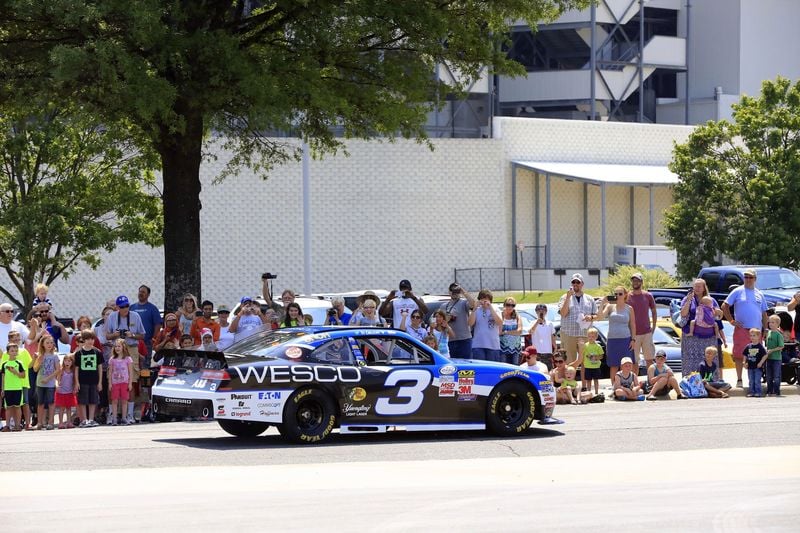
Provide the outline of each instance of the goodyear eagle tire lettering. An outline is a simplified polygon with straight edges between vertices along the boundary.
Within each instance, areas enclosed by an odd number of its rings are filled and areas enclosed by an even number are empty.
[[[491,433],[501,436],[510,436],[522,434],[529,429],[534,420],[535,408],[535,399],[532,391],[523,383],[515,381],[508,381],[500,384],[493,389],[487,402],[486,427]]]
[[[329,394],[315,388],[307,388],[295,393],[284,409],[283,422],[280,431],[283,437],[291,442],[305,444],[312,444],[321,442],[328,437],[335,427],[337,422],[335,405]]]
[[[237,437],[248,438],[256,437],[268,429],[269,424],[261,422],[257,422],[238,420],[233,420],[219,419],[217,421],[222,429],[229,434]]]

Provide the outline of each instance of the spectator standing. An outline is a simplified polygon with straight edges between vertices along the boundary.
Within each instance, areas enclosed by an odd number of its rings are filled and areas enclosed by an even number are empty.
[[[55,399],[56,378],[60,368],[59,358],[56,352],[56,343],[52,336],[46,335],[40,339],[36,357],[33,362],[34,368],[38,371],[36,386],[38,409],[38,430],[44,427],[48,430],[54,429]]]
[[[32,328],[36,328],[35,340],[38,343],[41,338],[48,335],[52,337],[56,342],[60,342],[67,345],[71,342],[65,326],[59,322],[51,310],[50,304],[43,302],[36,306],[30,322]]]
[[[737,374],[737,387],[743,388],[742,378],[743,366],[743,347],[750,342],[749,330],[756,328],[764,332],[767,328],[767,305],[766,300],[760,290],[755,287],[756,279],[756,272],[752,269],[746,269],[743,273],[744,282],[742,286],[737,287],[729,293],[722,305],[722,311],[726,319],[734,326],[733,341],[733,356]],[[730,312],[733,307],[733,314]]]
[[[150,355],[153,350],[153,338],[157,335],[163,324],[161,317],[161,313],[157,307],[148,300],[152,290],[146,285],[141,285],[138,290],[137,297],[138,301],[130,305],[130,310],[136,313],[140,316],[145,331],[144,338],[144,342],[148,352],[146,359],[145,365],[149,367],[150,359]]]
[[[550,371],[553,367],[553,356],[556,352],[556,336],[555,327],[552,322],[547,320],[547,306],[541,303],[536,305],[535,310],[537,318],[534,322],[529,330],[531,337],[531,345],[536,348],[538,359],[547,366]]]
[[[717,341],[713,329],[710,333],[706,330],[689,335],[690,322],[696,318],[701,299],[709,295],[705,280],[698,278],[693,283],[692,287],[681,302],[680,315],[682,323],[681,350],[682,368],[686,373],[698,368],[705,358],[705,351],[707,347],[714,347],[716,352]],[[713,300],[714,314],[719,317],[722,313],[716,302]]]
[[[599,394],[599,380],[601,376],[600,368],[604,352],[602,347],[597,342],[599,335],[597,328],[592,327],[587,330],[587,340],[583,350],[583,359],[582,388],[585,390],[591,390],[591,386],[594,384],[595,394]]]
[[[674,389],[677,395],[677,399],[686,399],[681,390],[679,384],[670,367],[666,365],[666,353],[662,350],[658,350],[655,355],[655,362],[648,367],[648,375],[649,393],[646,398],[648,400],[655,400],[659,397],[668,399],[669,388]]]
[[[92,321],[90,317],[82,315],[75,322],[75,332],[70,342],[70,352],[73,353],[78,349],[81,344],[80,332],[86,329],[92,329]],[[95,338],[95,347],[102,352],[103,346],[97,338]]]
[[[76,388],[78,381],[78,375],[73,354],[68,354],[64,356],[60,369],[58,373],[57,386],[55,393],[55,406],[56,412],[59,416],[59,420],[58,429],[64,429],[73,428],[71,417],[71,411],[73,407],[77,407]]]
[[[478,294],[478,305],[471,312],[469,318],[469,325],[474,328],[472,343],[472,358],[482,360],[500,362],[500,332],[502,324],[502,320],[492,305],[493,294],[487,289],[482,289]]]
[[[781,378],[782,353],[784,345],[784,337],[780,329],[781,318],[777,315],[771,315],[768,320],[768,325],[769,329],[766,340],[767,357],[766,366],[767,392],[767,396],[780,396]]]
[[[399,329],[402,318],[401,313],[405,309],[409,314],[413,311],[419,309],[425,316],[428,312],[426,304],[418,297],[413,293],[411,284],[409,280],[405,279],[400,281],[399,286],[399,290],[391,291],[380,307],[379,314],[383,317],[392,319],[392,328]]]
[[[198,308],[197,304],[197,300],[195,296],[187,292],[182,299],[182,304],[175,313],[178,318],[182,334],[190,334],[191,326],[197,315]]]
[[[228,321],[230,313],[229,308],[225,305],[219,305],[217,310],[220,329],[219,339],[217,343],[217,346],[220,351],[223,351],[229,347],[234,341],[234,335],[228,331],[230,325]]]
[[[400,329],[407,332],[413,337],[422,340],[429,334],[427,329],[422,322],[422,316],[420,311],[416,310],[411,313],[410,320],[408,318],[408,314],[404,314],[400,325]]]
[[[768,356],[766,349],[763,344],[761,330],[758,328],[751,328],[749,333],[750,335],[750,343],[744,347],[743,354],[748,373],[748,382],[749,390],[747,397],[762,397],[762,384],[763,368]]]
[[[436,338],[437,342],[437,349],[439,353],[447,357],[450,357],[449,346],[449,341],[453,334],[453,331],[448,322],[446,313],[441,307],[434,312],[432,322],[430,326],[430,334]],[[413,313],[420,313],[420,311],[418,310]]]
[[[704,351],[704,361],[697,367],[705,388],[709,396],[719,398],[729,398],[727,391],[732,387],[722,379],[721,372],[716,362],[718,356],[718,352],[716,346],[707,346]]]
[[[502,321],[502,328],[500,334],[500,341],[501,361],[513,365],[518,365],[521,345],[522,321],[516,311],[516,301],[513,297],[509,297],[504,301],[503,308],[501,315]]]
[[[117,311],[112,311],[108,316],[104,323],[105,335],[106,339],[112,341],[122,338],[125,342],[128,350],[128,354],[136,363],[139,357],[138,348],[138,341],[144,339],[145,331],[141,319],[137,313],[131,312],[128,298],[122,294],[116,300]],[[138,368],[138,364],[134,364],[135,368]]]
[[[110,400],[110,416],[108,420],[108,425],[117,425],[118,421],[118,415],[123,418],[123,423],[129,425],[133,423],[132,416],[125,417],[125,407],[128,403],[129,398],[132,391],[132,385],[134,377],[133,364],[133,360],[129,355],[124,339],[120,339],[115,340],[112,352],[112,356],[109,362]]]
[[[9,342],[6,348],[7,352],[4,359],[0,364],[0,397],[6,412],[6,425],[3,431],[19,431],[23,428],[22,415],[22,406],[24,405],[23,388],[26,377],[26,367],[17,357],[19,345]],[[15,424],[12,428],[12,419]]]
[[[614,288],[614,301],[610,303],[607,296],[602,299],[602,309],[600,316],[608,317],[609,325],[607,337],[606,355],[611,377],[616,374],[624,358],[632,358],[632,351],[635,343],[634,338],[637,332],[635,314],[631,306],[627,304],[627,290],[621,286]]]
[[[109,315],[115,310],[114,307],[109,306],[105,306],[101,313],[101,318],[93,329],[96,341],[102,345],[102,349],[99,349],[103,355],[104,365],[110,357],[112,342],[105,337],[105,323],[107,320]]]
[[[4,351],[8,340],[9,332],[14,331],[18,332],[20,335],[20,347],[27,340],[30,332],[28,328],[23,324],[13,320],[14,311],[13,306],[9,303],[2,303],[0,306],[0,347]]]
[[[31,415],[30,398],[35,396],[35,377],[31,376],[33,359],[30,353],[21,341],[21,335],[19,331],[13,330],[8,333],[8,344],[16,344],[18,347],[16,359],[23,364],[25,371],[25,375],[22,379],[22,389],[23,401],[22,405],[23,425],[30,428],[31,420]],[[0,358],[0,364],[9,360],[9,355],[7,351]],[[34,395],[30,394],[31,383],[34,383]]]
[[[561,318],[561,324],[560,331],[562,347],[565,351],[567,364],[575,365],[582,356],[582,348],[586,341],[586,331],[597,318],[597,306],[594,299],[583,292],[584,282],[581,274],[575,272],[571,279],[571,288],[559,299],[558,308]]]
[[[97,406],[100,401],[99,393],[103,390],[103,365],[104,361],[102,353],[94,347],[95,333],[88,329],[80,332],[81,348],[74,353],[78,372],[78,380],[76,389],[78,394],[78,414],[81,421],[79,427],[92,427],[97,425],[94,419]]]
[[[248,296],[241,297],[239,311],[231,323],[228,329],[229,333],[240,334],[246,333],[259,327],[267,322],[266,315],[261,313],[260,306],[256,303]]]
[[[636,333],[633,351],[635,368],[639,368],[640,352],[646,362],[645,368],[649,368],[654,363],[655,349],[653,337],[657,322],[657,310],[655,301],[652,295],[643,288],[643,274],[638,271],[631,276],[632,289],[628,295],[627,303],[634,310]]]
[[[471,358],[471,350],[472,335],[469,323],[469,317],[470,313],[476,306],[476,300],[469,292],[465,290],[457,283],[450,283],[449,290],[451,300],[445,304],[445,311],[448,317],[449,323],[454,333],[453,337],[449,342],[449,348],[450,356],[454,358]]]
[[[305,326],[306,324],[305,318],[300,305],[296,302],[292,302],[286,306],[286,313],[283,322],[281,323],[281,327],[294,327]]]
[[[213,339],[215,342],[219,340],[220,330],[219,324],[214,320],[212,318],[214,306],[213,302],[206,300],[201,303],[202,315],[195,318],[190,329],[190,333],[192,336],[196,345],[202,344],[202,331],[205,329],[209,329],[212,333]]]

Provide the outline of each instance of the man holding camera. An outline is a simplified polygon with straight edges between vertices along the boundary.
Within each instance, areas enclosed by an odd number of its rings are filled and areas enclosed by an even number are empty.
[[[555,328],[552,322],[548,321],[546,317],[547,313],[547,306],[541,303],[536,305],[535,310],[537,319],[532,325],[529,331],[531,338],[531,344],[534,348],[540,363],[545,364],[549,372],[553,367],[553,355],[556,351],[557,347],[556,342]]]
[[[281,294],[281,304],[275,302],[272,297],[273,293],[272,280],[277,279],[277,274],[265,273],[262,276],[262,296],[266,303],[274,312],[278,323],[283,323],[285,316],[285,309],[287,305],[294,302],[296,295],[291,289],[285,289]]]
[[[107,340],[112,341],[123,337],[128,348],[129,356],[135,361],[134,367],[138,369],[139,354],[138,349],[138,344],[139,340],[143,340],[145,335],[145,329],[138,313],[130,311],[130,306],[128,298],[123,295],[116,298],[115,303],[118,310],[110,313],[104,324]]]
[[[380,306],[380,315],[386,318],[392,318],[392,328],[399,329],[404,312],[409,316],[413,311],[418,310],[425,316],[428,311],[426,304],[413,293],[410,281],[405,279],[400,281],[399,286],[399,290],[391,291],[389,295]]]
[[[228,329],[229,333],[242,333],[259,327],[263,324],[269,323],[267,315],[263,314],[258,303],[253,301],[252,297],[246,296],[241,298],[240,303],[240,309],[238,313],[231,323]]]
[[[468,322],[470,311],[476,307],[476,300],[469,292],[464,290],[459,284],[454,282],[450,284],[449,289],[451,300],[445,304],[445,308],[450,326],[454,333],[453,338],[449,340],[448,345],[450,356],[458,358],[472,358],[471,351],[472,336]]]
[[[353,315],[346,313],[343,297],[336,296],[331,301],[332,307],[327,311],[327,315],[325,323],[327,325],[347,325]]]

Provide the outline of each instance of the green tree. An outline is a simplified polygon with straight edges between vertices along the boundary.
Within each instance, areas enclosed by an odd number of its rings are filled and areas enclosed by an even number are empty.
[[[60,277],[68,277],[81,261],[95,269],[100,262],[99,251],[112,251],[119,242],[144,242],[154,246],[160,244],[162,227],[160,199],[154,186],[155,178],[150,170],[156,162],[155,157],[141,152],[131,143],[129,131],[122,125],[98,127],[95,121],[80,113],[45,105],[34,110],[32,106],[0,108],[0,266],[8,276],[10,284],[0,284],[0,291],[18,307],[29,311],[34,295],[34,283],[43,282],[49,285]]]
[[[763,82],[760,97],[745,96],[733,108],[733,121],[710,122],[696,128],[685,144],[676,146],[670,167],[679,177],[679,183],[674,188],[674,205],[665,213],[665,241],[678,252],[678,277],[688,280],[696,276],[703,263],[717,264],[719,255],[723,254],[743,263],[780,265],[795,269],[800,267],[800,138],[800,83],[779,77],[775,80]]]
[[[632,290],[631,276],[635,273],[641,273],[643,278],[643,286],[645,290],[651,288],[674,287],[678,285],[678,281],[671,276],[666,271],[654,269],[649,269],[643,266],[635,265],[619,265],[609,277],[604,280],[603,290],[604,294],[613,294],[613,289],[618,286],[622,286],[629,290]]]
[[[166,308],[175,307],[184,291],[201,293],[199,171],[205,142],[212,131],[234,155],[224,174],[234,174],[244,165],[264,175],[273,165],[298,156],[297,152],[264,133],[283,130],[305,139],[317,155],[342,148],[331,127],[340,126],[346,138],[393,137],[424,137],[423,125],[437,93],[463,91],[487,66],[498,74],[523,74],[522,66],[507,59],[502,49],[510,20],[526,19],[535,28],[538,21],[554,18],[565,9],[588,6],[588,0],[429,0],[407,1],[365,0],[274,0],[266,3],[243,0],[146,0],[135,2],[116,0],[0,0],[0,77],[11,91],[52,89],[56,96],[92,105],[103,121],[127,120],[137,125],[161,158],[163,182],[165,277]],[[462,83],[443,87],[432,76],[436,64],[447,64],[462,74]]]

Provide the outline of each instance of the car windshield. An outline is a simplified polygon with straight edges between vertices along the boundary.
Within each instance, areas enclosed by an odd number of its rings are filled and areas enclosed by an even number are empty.
[[[795,289],[800,288],[800,276],[789,270],[775,270],[773,271],[759,271],[756,280],[756,287],[762,290],[787,288],[785,289]]]
[[[226,354],[248,355],[269,358],[277,358],[296,359],[286,355],[288,346],[298,346],[302,351],[304,344],[307,348],[314,348],[308,345],[308,341],[312,340],[307,332],[303,331],[285,329],[281,330],[273,330],[266,328],[261,329],[232,345],[226,350]],[[290,351],[291,355],[297,351]]]

